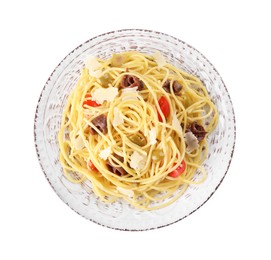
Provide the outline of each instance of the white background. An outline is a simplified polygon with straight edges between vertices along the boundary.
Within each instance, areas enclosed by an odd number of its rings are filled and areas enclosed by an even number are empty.
[[[0,164],[0,259],[152,259],[247,259],[271,259],[270,245],[271,221],[270,205],[271,195],[270,110],[271,42],[270,38],[271,10],[267,1],[174,1],[106,0],[84,1],[0,1],[0,63],[1,67],[0,118]],[[211,61],[222,76],[230,93],[235,109],[237,124],[237,139],[235,152],[231,167],[223,183],[214,195],[203,207],[187,218],[173,225],[161,229],[144,232],[127,232],[111,230],[88,221],[78,215],[65,205],[51,189],[40,168],[36,155],[33,138],[33,120],[39,95],[48,77],[59,62],[73,49],[90,38],[102,33],[122,28],[144,28],[160,31],[181,39],[195,47]]]

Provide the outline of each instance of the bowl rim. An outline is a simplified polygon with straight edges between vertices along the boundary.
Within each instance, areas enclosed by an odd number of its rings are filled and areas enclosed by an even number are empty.
[[[222,78],[217,70],[211,62],[202,53],[192,46],[184,41],[177,38],[166,33],[148,29],[119,29],[100,34],[89,39],[79,45],[67,54],[58,64],[52,72],[48,78],[39,96],[38,101],[35,112],[34,121],[34,143],[37,157],[42,171],[43,171],[44,175],[51,187],[60,199],[70,208],[79,215],[87,220],[97,224],[101,226],[116,230],[125,231],[144,231],[153,230],[165,227],[171,225],[180,221],[191,215],[199,209],[211,198],[223,181],[228,172],[229,168],[231,164],[235,148],[236,138],[236,119],[233,104],[229,94],[229,92]],[[153,33],[171,38],[172,39],[187,46],[201,55],[217,74],[221,81],[229,100],[233,119],[233,142],[232,149],[226,170],[223,176],[211,194],[207,198],[203,203],[186,215],[175,221],[162,225],[155,227],[146,228],[142,229],[131,229],[114,227],[100,223],[92,219],[88,218],[80,213],[63,200],[60,195],[54,187],[50,181],[44,168],[42,164],[38,146],[37,143],[37,132],[36,134],[38,120],[37,121],[40,104],[43,94],[48,86],[51,78],[62,63],[74,52],[84,45],[96,39],[105,36],[123,32],[140,32]]]

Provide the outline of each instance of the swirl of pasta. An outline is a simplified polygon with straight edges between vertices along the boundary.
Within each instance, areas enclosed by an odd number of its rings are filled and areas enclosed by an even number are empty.
[[[82,183],[87,179],[91,181],[93,190],[101,200],[110,203],[122,198],[136,208],[146,210],[155,210],[169,205],[178,199],[185,191],[189,185],[198,185],[206,179],[206,173],[202,164],[208,152],[206,137],[215,129],[218,121],[218,112],[202,82],[196,77],[185,72],[162,60],[158,61],[153,56],[135,52],[126,52],[118,54],[118,63],[114,62],[114,55],[107,60],[95,59],[95,66],[88,64],[82,69],[81,76],[76,86],[70,95],[63,113],[62,122],[58,137],[60,150],[60,160],[62,164],[65,177],[73,183]],[[196,125],[204,134],[200,135],[200,139],[190,130]],[[198,170],[201,174],[201,179],[197,181],[192,180]],[[128,81],[127,86],[123,85],[124,76]]]

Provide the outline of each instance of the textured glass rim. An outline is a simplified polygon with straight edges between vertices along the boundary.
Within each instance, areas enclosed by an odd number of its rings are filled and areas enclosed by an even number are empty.
[[[66,55],[58,64],[50,75],[45,84],[40,94],[35,112],[34,121],[34,140],[36,152],[40,166],[47,180],[54,191],[61,200],[63,202],[79,215],[83,217],[89,221],[89,220],[99,225],[112,229],[124,231],[144,231],[156,229],[168,226],[178,222],[189,216],[203,206],[212,196],[216,191],[224,179],[229,169],[233,156],[235,147],[236,137],[236,120],[232,101],[229,94],[228,90],[222,78],[212,63],[200,52],[196,48],[177,38],[168,34],[152,30],[144,29],[122,29],[113,31],[101,34],[91,38],[78,46]],[[105,225],[98,222],[92,219],[88,219],[66,203],[60,196],[50,181],[42,165],[38,147],[37,142],[37,133],[36,135],[37,122],[36,120],[38,116],[39,107],[42,96],[48,86],[52,76],[58,68],[71,54],[84,45],[96,39],[104,36],[109,35],[115,34],[122,32],[147,32],[165,36],[171,38],[176,41],[185,45],[197,52],[212,68],[217,74],[222,83],[229,100],[232,109],[233,123],[234,123],[233,136],[234,138],[230,158],[225,172],[219,183],[217,185],[214,190],[203,203],[196,208],[188,214],[173,222],[155,227],[143,229],[127,229],[117,228]]]

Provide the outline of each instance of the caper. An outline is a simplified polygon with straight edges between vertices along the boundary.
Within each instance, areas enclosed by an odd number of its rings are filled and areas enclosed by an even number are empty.
[[[100,77],[100,80],[103,86],[104,87],[108,87],[108,85],[110,82],[110,77],[109,73],[106,73]]]
[[[129,139],[134,143],[139,146],[141,146],[141,147],[146,145],[146,139],[142,136],[135,134],[137,135],[132,135]]]
[[[113,54],[111,64],[114,67],[119,67],[125,63],[126,61],[126,56],[123,54]]]
[[[161,160],[161,158],[162,160],[164,156],[164,152],[163,151],[159,149],[155,149],[154,151],[153,149],[152,156],[152,160],[156,162]]]

